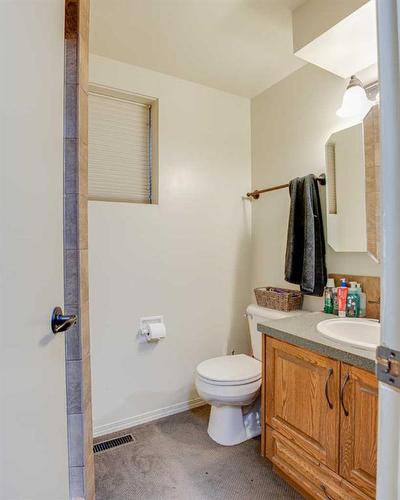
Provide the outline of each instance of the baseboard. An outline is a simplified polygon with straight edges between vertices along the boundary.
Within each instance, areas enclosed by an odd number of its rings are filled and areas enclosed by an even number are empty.
[[[124,419],[97,426],[95,424],[93,431],[93,436],[96,437],[108,434],[160,419],[161,418],[172,415],[198,407],[202,406],[206,404],[201,398],[196,398],[191,400],[179,403],[166,407],[141,414]]]

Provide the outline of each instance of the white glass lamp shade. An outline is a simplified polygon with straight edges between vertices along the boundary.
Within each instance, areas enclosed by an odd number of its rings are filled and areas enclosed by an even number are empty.
[[[352,77],[343,97],[342,105],[336,112],[337,116],[345,118],[346,117],[359,117],[361,120],[365,116],[374,104],[374,102],[368,99],[364,88],[359,80],[354,77]]]

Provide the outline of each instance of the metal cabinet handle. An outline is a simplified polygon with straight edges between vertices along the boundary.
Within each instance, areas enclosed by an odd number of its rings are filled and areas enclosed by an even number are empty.
[[[333,497],[330,496],[327,492],[326,487],[325,485],[321,485],[321,488],[324,494],[327,499],[328,500],[334,500]]]
[[[333,409],[333,404],[330,400],[329,398],[328,387],[329,381],[331,377],[333,374],[333,370],[331,367],[328,371],[328,374],[326,378],[325,385],[325,396],[328,403],[330,409]]]
[[[346,416],[350,415],[349,414],[349,412],[346,408],[344,402],[344,394],[345,388],[349,380],[351,374],[347,373],[344,381],[341,388],[340,393],[340,399],[342,408],[345,415]]]
[[[64,315],[62,310],[59,306],[54,308],[51,319],[51,328],[54,334],[66,331],[77,322],[77,315]]]

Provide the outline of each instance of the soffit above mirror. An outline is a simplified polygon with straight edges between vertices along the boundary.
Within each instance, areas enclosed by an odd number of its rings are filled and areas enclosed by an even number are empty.
[[[298,57],[333,73],[343,78],[347,78],[375,64],[377,60],[376,8],[375,0],[348,0],[344,1],[320,0],[309,0],[293,12],[293,28],[294,52]]]

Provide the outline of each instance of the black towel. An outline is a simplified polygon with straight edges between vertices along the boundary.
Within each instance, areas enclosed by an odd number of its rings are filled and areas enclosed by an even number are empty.
[[[292,179],[289,184],[289,190],[291,201],[287,241],[285,268],[285,280],[291,283],[298,284],[302,292],[309,295],[322,296],[327,279],[327,275],[325,259],[325,244],[321,208],[317,181],[314,175],[309,175],[304,177]]]

